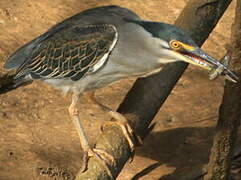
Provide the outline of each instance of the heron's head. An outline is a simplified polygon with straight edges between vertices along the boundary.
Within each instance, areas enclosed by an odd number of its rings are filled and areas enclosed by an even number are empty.
[[[234,80],[233,81],[237,80],[237,78],[233,72],[229,70],[226,66],[214,58],[210,56],[202,50],[198,46],[192,39],[189,35],[179,28],[169,24],[154,22],[143,21],[135,22],[140,25],[147,31],[151,33],[154,38],[157,38],[158,42],[159,50],[161,59],[159,59],[160,63],[166,63],[178,61],[183,61],[200,67],[207,70],[214,70],[222,68],[222,74],[229,78]]]
[[[216,59],[210,56],[198,47],[198,46],[192,39],[189,35],[182,30],[172,25],[167,24],[163,23],[154,23],[156,27],[158,29],[153,35],[161,41],[159,41],[161,55],[162,53],[164,57],[165,58],[161,58],[160,61],[162,63],[167,63],[164,61],[183,61],[200,67],[209,70],[211,70],[220,64]]]

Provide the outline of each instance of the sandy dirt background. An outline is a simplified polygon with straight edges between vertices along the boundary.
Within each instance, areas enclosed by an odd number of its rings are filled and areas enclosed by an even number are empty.
[[[36,82],[28,86],[22,87],[6,94],[0,95],[0,180],[72,179],[80,167],[82,154],[77,134],[68,115],[67,107],[70,103],[70,95],[64,96],[58,91],[40,82]],[[222,78],[214,81],[208,81],[208,73],[196,67],[190,66],[178,83],[163,107],[155,118],[156,126],[152,133],[145,140],[143,146],[137,149],[135,159],[131,164],[127,164],[119,176],[118,180],[140,179],[147,180],[178,180],[180,176],[192,172],[195,167],[200,167],[207,163],[219,106],[222,96],[224,82]],[[118,5],[129,8],[145,19],[173,23],[185,5],[188,0],[80,0],[0,0],[0,74],[6,73],[2,67],[6,59],[12,52],[25,43],[44,32],[53,25],[85,9],[103,5]],[[230,28],[233,21],[235,4],[233,2],[203,47],[205,51],[217,58],[221,58],[225,52],[224,45],[229,42]],[[83,123],[92,144],[100,132],[100,126],[108,117],[83,99],[79,106]],[[100,101],[112,108],[117,108],[135,79],[127,79],[99,90],[96,95]]]

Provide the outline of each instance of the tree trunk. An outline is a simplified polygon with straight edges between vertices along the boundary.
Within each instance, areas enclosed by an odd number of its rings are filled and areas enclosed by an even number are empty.
[[[204,179],[207,180],[227,180],[229,179],[232,156],[232,154],[240,123],[241,113],[241,81],[237,83],[233,83],[226,80],[225,85],[223,99],[219,111],[219,117],[213,142],[213,146],[211,150],[210,159],[207,169],[208,173]],[[230,68],[234,70],[237,74],[240,79],[241,79],[241,0],[237,0],[236,15],[235,20],[232,31],[231,40],[231,47],[229,47],[228,54],[231,58]]]

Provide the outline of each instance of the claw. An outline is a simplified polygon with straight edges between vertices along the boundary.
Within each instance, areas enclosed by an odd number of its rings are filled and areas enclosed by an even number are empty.
[[[86,171],[87,169],[88,161],[90,157],[88,156],[88,152],[84,152],[82,160],[82,163],[80,172],[82,172],[82,173]]]
[[[109,168],[109,166],[115,166],[116,164],[114,157],[108,153],[104,150],[95,148],[91,149],[91,148],[87,150],[84,153],[82,164],[81,172],[85,172],[88,168],[87,169],[89,159],[92,157],[95,157],[105,168],[108,174],[111,178],[112,179],[114,179],[112,174]]]
[[[108,113],[116,120],[114,121],[108,122],[104,124],[101,128],[101,132],[102,130],[103,132],[104,126],[113,125],[113,123],[119,126],[121,129],[129,145],[131,152],[131,156],[129,162],[132,162],[134,156],[135,146],[137,144],[139,145],[143,143],[142,139],[134,133],[133,129],[132,128],[128,122],[128,121],[125,116],[115,111],[109,111]]]
[[[83,172],[87,170],[88,168],[88,162],[90,158],[91,157],[95,157],[105,168],[108,174],[111,178],[112,179],[114,179],[112,174],[109,168],[109,166],[115,165],[115,161],[113,157],[109,154],[103,150],[95,148],[90,148],[89,143],[82,124],[79,117],[79,112],[76,106],[79,98],[79,94],[74,93],[72,98],[72,102],[70,106],[69,107],[69,113],[77,130],[80,140],[81,146],[84,151],[82,166],[80,171]]]
[[[101,127],[101,131],[103,132],[104,126],[111,125],[109,124],[113,125],[113,123],[118,125],[121,129],[123,133],[123,134],[128,142],[132,154],[131,155],[130,161],[132,161],[133,160],[135,144],[134,142],[137,142],[138,145],[142,144],[142,139],[134,133],[134,132],[128,121],[125,116],[113,110],[102,104],[95,99],[94,93],[93,91],[87,94],[87,95],[92,102],[96,105],[102,110],[106,112],[108,112],[109,115],[117,121],[112,122],[108,122],[102,125]]]

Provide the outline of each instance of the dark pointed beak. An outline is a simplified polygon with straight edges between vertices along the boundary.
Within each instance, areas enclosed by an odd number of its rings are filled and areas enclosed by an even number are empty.
[[[235,75],[235,73],[230,70],[227,65],[227,63],[222,63],[217,60],[214,58],[208,55],[199,48],[191,48],[187,49],[184,49],[180,52],[179,53],[186,57],[183,59],[182,60],[187,62],[201,67],[208,70],[212,71],[213,75],[215,74],[216,76],[219,75],[223,75],[229,80],[235,82],[237,82],[239,78]],[[211,74],[210,77],[211,79]]]

